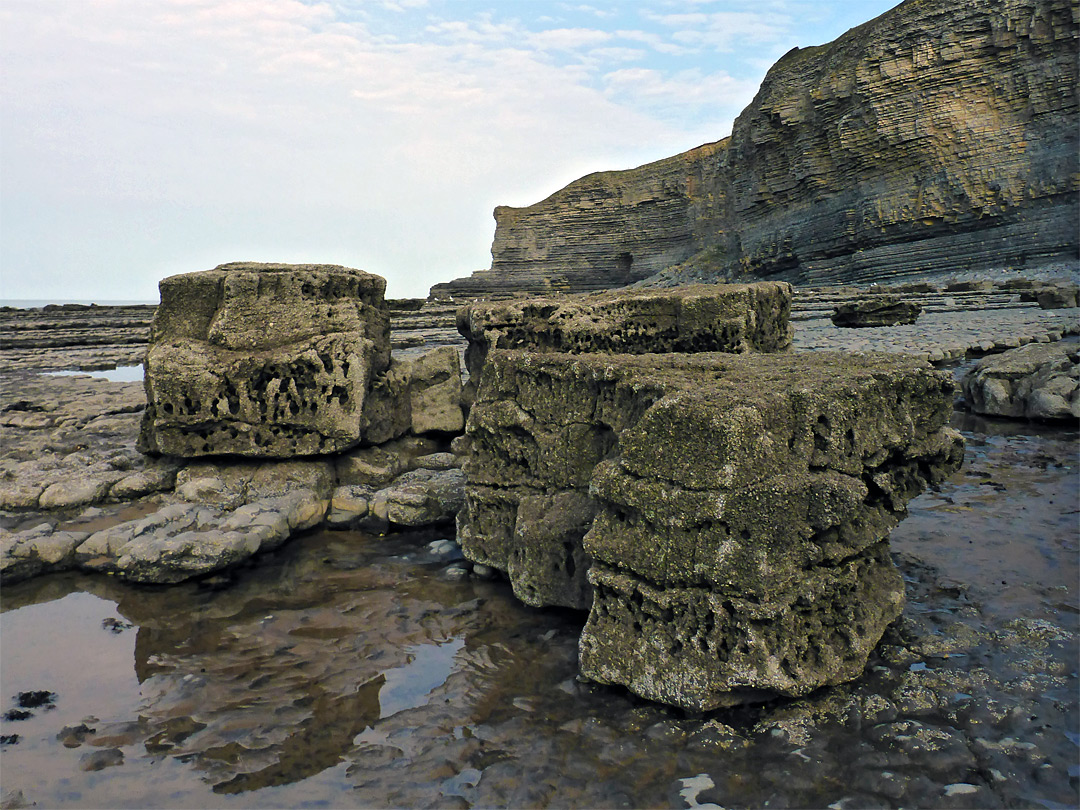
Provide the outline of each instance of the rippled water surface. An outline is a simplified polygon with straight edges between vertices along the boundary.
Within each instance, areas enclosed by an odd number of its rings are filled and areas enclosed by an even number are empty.
[[[691,807],[1069,807],[1078,804],[1077,629],[1078,479],[1076,434],[972,421],[962,424],[969,447],[965,468],[939,489],[919,498],[893,537],[894,555],[908,583],[908,608],[885,637],[861,681],[796,700],[694,716],[576,680],[576,640],[584,617],[572,612],[531,610],[514,600],[506,583],[454,578],[453,559],[429,551],[439,533],[376,537],[353,532],[311,534],[225,578],[161,589],[136,588],[104,578],[58,575],[3,589],[0,625],[3,712],[16,710],[16,694],[37,689],[56,693],[51,705],[31,709],[29,718],[3,720],[2,780],[6,806],[71,807]]]

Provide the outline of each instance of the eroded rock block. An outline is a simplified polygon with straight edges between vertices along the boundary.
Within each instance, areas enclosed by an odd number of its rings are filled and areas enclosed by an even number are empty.
[[[854,328],[888,326],[915,323],[921,313],[921,307],[917,302],[907,301],[896,295],[874,295],[838,305],[830,318],[835,326]]]
[[[962,382],[965,399],[974,412],[986,415],[1045,420],[1075,420],[1080,418],[1080,348],[1075,344],[1033,344],[983,358],[965,376]]]
[[[701,710],[728,704],[762,691],[793,695],[852,678],[903,603],[903,587],[890,562],[885,541],[912,497],[959,466],[963,447],[959,435],[944,426],[951,408],[952,379],[919,361],[894,355],[851,354],[574,356],[497,351],[490,356],[469,422],[466,506],[459,515],[459,540],[467,558],[506,571],[518,596],[528,603],[592,608],[581,641],[581,672],[597,681],[622,684],[645,697]]]
[[[857,679],[886,627],[900,615],[904,604],[904,584],[889,555],[887,542],[878,543],[868,551],[833,566],[814,567],[764,600],[693,586],[659,586],[648,579],[596,562],[588,574],[597,594],[579,647],[582,674],[600,682],[620,684],[649,699],[696,710],[705,710],[784,695],[803,695],[821,686]]]
[[[371,378],[385,370],[390,362],[389,320],[383,297],[386,282],[380,277],[337,265],[225,264],[213,270],[170,277],[160,282],[161,302],[152,324],[145,374],[147,405],[140,438],[140,448],[152,453],[186,457],[226,454],[260,457],[287,457],[337,452],[361,441],[362,413]]]
[[[792,294],[791,286],[780,281],[740,285],[703,285],[666,289],[618,290],[588,295],[577,295],[554,298],[527,298],[501,302],[469,304],[457,312],[458,331],[469,340],[465,363],[472,380],[476,380],[491,349],[526,349],[537,352],[644,354],[642,353],[778,351],[790,346],[793,331],[789,323]]]
[[[617,452],[618,434],[630,426],[664,393],[663,387],[644,376],[627,375],[624,369],[635,357],[543,355],[500,351],[493,352],[466,427],[467,447],[463,468],[468,482],[464,507],[458,514],[458,536],[466,556],[476,562],[504,571],[514,570],[510,580],[519,599],[534,606],[552,605],[588,609],[591,599],[580,554],[580,540],[589,522],[569,517],[576,507],[546,526],[530,526],[530,517],[539,511],[528,506],[518,518],[522,504],[537,504],[536,499],[567,495],[561,503],[568,506],[578,496],[587,496],[595,465]],[[569,526],[579,524],[572,538]]]
[[[364,408],[364,435],[366,443],[380,444],[410,433],[418,435],[433,433],[460,433],[464,426],[460,361],[457,349],[451,346],[443,346],[417,356],[394,360],[387,371],[374,380]]]
[[[1072,283],[1062,282],[1063,283],[1039,285],[1032,290],[1021,292],[1020,301],[1037,302],[1042,309],[1055,309],[1076,307],[1080,301],[1080,286]]]

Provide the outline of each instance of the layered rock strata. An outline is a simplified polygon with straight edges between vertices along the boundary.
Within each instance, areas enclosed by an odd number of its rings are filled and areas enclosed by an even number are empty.
[[[150,452],[184,457],[228,454],[275,457],[331,453],[356,445],[361,439],[362,411],[371,379],[390,365],[389,319],[384,301],[385,279],[358,270],[330,265],[288,265],[237,263],[207,271],[170,277],[160,282],[161,302],[153,321],[145,367],[147,404],[140,446]]]
[[[585,353],[590,352],[624,353],[780,351],[790,346],[793,332],[789,322],[792,297],[791,285],[781,282],[763,282],[749,285],[700,285],[668,290],[624,290],[587,295],[546,298],[524,298],[498,303],[472,303],[459,309],[457,318],[458,330],[469,342],[465,358],[473,389],[491,349],[526,349],[537,352]]]
[[[1073,343],[1032,344],[980,360],[964,377],[962,383],[965,400],[973,411],[984,415],[1052,421],[1080,419],[1080,345]]]
[[[704,710],[766,694],[800,694],[857,676],[878,638],[903,607],[903,584],[886,551],[888,533],[904,515],[907,500],[960,465],[963,440],[944,425],[951,406],[952,381],[925,364],[884,355],[566,355],[495,351],[489,359],[468,425],[466,506],[459,515],[459,539],[467,558],[507,571],[518,597],[529,603],[591,608],[581,640],[581,673],[600,682],[621,684],[646,698]]]
[[[701,278],[773,277],[801,284],[852,282],[995,267],[1039,267],[1077,261],[1078,178],[1077,13],[1069,0],[910,0],[825,45],[792,50],[771,68],[754,100],[734,122],[731,137],[633,170],[588,175],[529,208],[497,207],[491,270],[433,289],[433,295],[498,295],[504,290],[545,290],[547,282],[569,291],[624,285],[665,267],[682,264]]]

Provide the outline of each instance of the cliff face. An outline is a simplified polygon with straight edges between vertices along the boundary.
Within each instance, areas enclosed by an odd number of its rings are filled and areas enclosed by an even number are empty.
[[[588,175],[530,208],[497,207],[492,270],[432,290],[460,294],[517,287],[578,290],[624,285],[680,262],[712,278],[771,277],[802,283],[865,281],[906,275],[994,267],[1038,266],[1077,257],[1078,124],[1077,74],[1078,10],[1070,0],[909,0],[827,45],[790,51],[769,71],[755,99],[737,119],[730,138],[632,170]]]
[[[497,206],[492,268],[432,289],[432,295],[484,295],[493,291],[506,294],[530,291],[593,291],[628,285],[692,256],[702,245],[699,222],[707,218],[704,203],[720,188],[716,175],[722,165],[718,159],[727,147],[727,139],[627,171],[593,173],[576,181],[541,202],[526,208]]]

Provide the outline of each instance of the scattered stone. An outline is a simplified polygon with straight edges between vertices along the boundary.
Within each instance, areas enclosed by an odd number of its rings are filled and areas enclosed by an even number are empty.
[[[465,481],[464,473],[458,469],[440,471],[417,469],[398,477],[391,486],[376,492],[371,505],[371,512],[376,517],[385,520],[392,525],[414,527],[436,524],[453,519],[463,506]]]
[[[1080,303],[1080,285],[1069,283],[1054,284],[1037,286],[1032,290],[1020,292],[1020,301],[1037,302],[1041,309],[1056,309],[1077,307]]]
[[[356,446],[362,438],[362,411],[371,379],[390,365],[389,317],[383,298],[386,282],[380,277],[340,266],[236,263],[206,271],[169,277],[160,282],[161,300],[152,324],[145,366],[147,400],[139,446],[149,453],[187,457],[228,454],[274,458],[330,453]]]
[[[63,570],[74,565],[76,547],[90,535],[86,532],[68,531],[54,532],[52,523],[43,523],[30,529],[15,533],[0,530],[0,581],[6,584],[36,576],[47,571]]]
[[[19,709],[12,709],[5,712],[3,716],[6,721],[19,721],[27,719],[33,716],[33,713],[27,710]]]
[[[835,326],[856,328],[889,326],[915,323],[922,311],[921,307],[917,302],[903,300],[899,296],[887,295],[877,295],[838,305],[830,318]]]
[[[417,435],[433,433],[459,433],[464,425],[460,360],[457,348],[444,346],[417,356],[394,360],[387,372],[374,380],[364,411],[365,441],[374,444],[381,444],[409,433]]]
[[[31,690],[33,691],[20,692],[16,697],[17,703],[20,707],[25,709],[40,708],[53,708],[57,697],[56,693],[45,690]]]
[[[425,455],[415,458],[413,462],[415,468],[420,468],[434,470],[446,470],[460,468],[462,462],[459,456],[451,452],[440,452]]]
[[[367,516],[375,491],[372,487],[364,485],[347,485],[335,488],[330,501],[330,510],[327,516],[327,521],[331,528],[348,528]]]
[[[182,503],[166,506],[146,518],[127,522],[94,533],[75,550],[76,563],[88,570],[111,573],[133,581],[147,583],[173,583],[225,569],[259,552],[275,549],[292,535],[320,524],[325,517],[329,500],[313,489],[296,488],[283,495],[264,497],[232,510]]]
[[[124,757],[122,750],[118,748],[109,748],[100,750],[89,752],[80,757],[80,769],[84,771],[99,771],[109,767],[123,765]]]
[[[449,566],[443,570],[440,576],[447,581],[458,582],[468,579],[469,575],[469,570],[463,565],[455,563]]]
[[[954,783],[946,785],[944,791],[946,796],[950,797],[960,795],[974,794],[979,792],[979,787],[969,783]]]
[[[390,444],[358,449],[337,457],[334,462],[338,482],[343,485],[361,485],[379,488],[388,484],[409,468],[409,459]]]
[[[108,617],[102,620],[102,627],[115,634],[119,634],[134,627],[132,623],[119,620],[114,617]]]
[[[1034,343],[996,356],[984,358],[964,376],[962,383],[965,401],[974,412],[986,415],[1043,420],[1075,420],[1080,418],[1080,345]]]
[[[84,723],[74,726],[64,726],[57,735],[57,739],[67,748],[75,748],[81,746],[89,735],[96,733],[96,729],[89,727]]]

